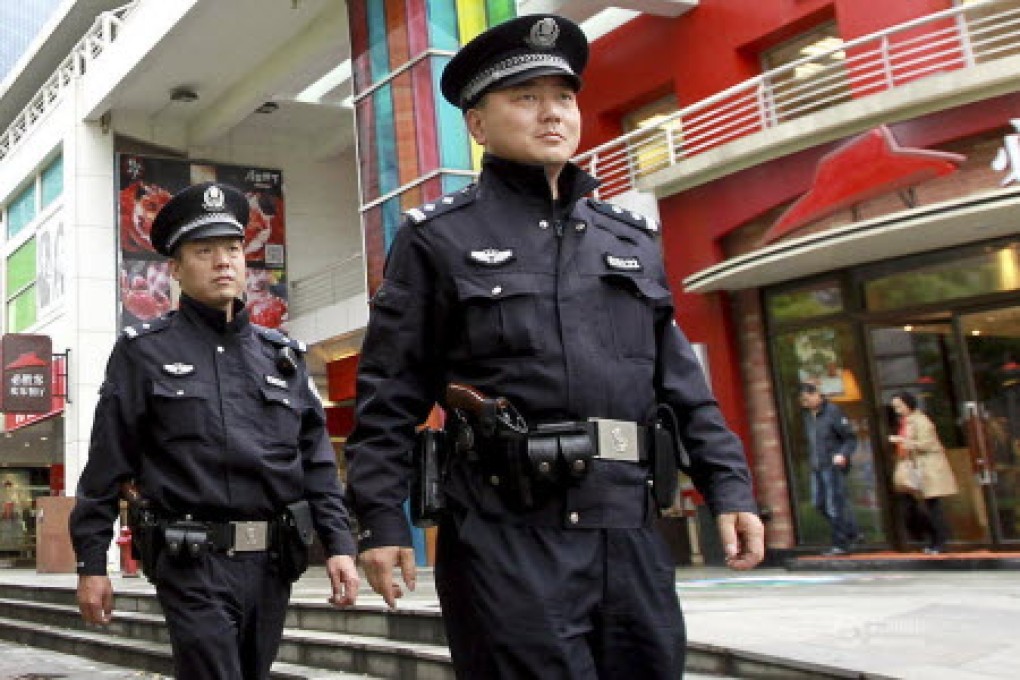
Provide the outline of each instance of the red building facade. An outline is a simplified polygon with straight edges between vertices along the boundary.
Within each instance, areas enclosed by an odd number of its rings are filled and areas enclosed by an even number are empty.
[[[612,153],[625,153],[630,175],[625,187],[655,198],[679,322],[692,341],[707,348],[710,379],[724,412],[747,446],[761,505],[769,511],[769,545],[775,549],[811,549],[825,544],[827,535],[810,503],[810,485],[795,389],[801,381],[817,381],[853,420],[860,442],[851,476],[855,509],[871,545],[910,548],[890,482],[892,454],[886,404],[893,392],[910,390],[934,419],[962,490],[947,502],[957,547],[1004,547],[1020,539],[1016,516],[1020,417],[1013,373],[1020,359],[1016,222],[1009,216],[1019,183],[1020,81],[1014,78],[1020,3],[880,0],[702,0],[695,9],[675,19],[641,15],[595,42],[580,101],[586,118],[582,146],[597,175]],[[724,90],[746,87],[745,103],[698,112],[698,102],[727,99]],[[629,139],[620,136],[637,129],[659,130],[665,136]]]

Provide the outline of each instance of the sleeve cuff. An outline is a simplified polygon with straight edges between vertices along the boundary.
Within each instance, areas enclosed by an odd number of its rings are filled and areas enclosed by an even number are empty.
[[[357,535],[358,553],[377,547],[392,546],[410,547],[412,543],[409,523],[403,511],[399,508],[395,510],[380,512],[364,518],[359,521],[359,530]]]

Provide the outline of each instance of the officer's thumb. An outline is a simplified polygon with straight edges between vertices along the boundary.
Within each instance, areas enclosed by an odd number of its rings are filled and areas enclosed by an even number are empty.
[[[409,548],[401,548],[399,560],[402,578],[409,590],[414,591],[416,586],[416,570],[414,550]]]

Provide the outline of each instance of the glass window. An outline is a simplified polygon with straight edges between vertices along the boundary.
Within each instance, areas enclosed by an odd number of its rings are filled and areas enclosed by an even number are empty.
[[[771,319],[778,321],[794,321],[843,312],[843,298],[841,288],[837,282],[824,281],[796,289],[769,293],[767,300],[767,306]]]
[[[789,70],[785,70],[770,80],[769,94],[775,117],[779,121],[793,119],[850,100],[851,94],[846,71],[846,52],[839,48],[843,45],[836,23],[830,22],[766,51],[762,55],[762,64],[765,71],[773,71],[802,60],[806,61]]]
[[[36,275],[36,244],[34,238],[24,244],[8,257],[6,269],[6,290],[9,295],[13,295],[30,283],[34,282]]]
[[[667,167],[671,161],[670,157],[671,149],[675,150],[679,144],[681,131],[681,122],[679,117],[663,127],[662,122],[672,114],[678,111],[678,103],[675,96],[670,95],[638,109],[624,116],[622,121],[625,132],[629,133],[638,130],[647,130],[647,133],[636,135],[630,142],[629,155],[633,172],[637,178]]]
[[[37,213],[36,204],[36,189],[34,180],[26,188],[16,195],[7,208],[8,216],[8,238],[12,238],[16,235],[35,218]]]
[[[909,270],[895,272],[864,283],[864,293],[867,309],[874,311],[892,310],[928,303],[941,302],[985,294],[1020,290],[1020,244],[1013,243],[974,254]]]
[[[802,382],[816,383],[827,399],[840,407],[852,423],[857,436],[857,448],[851,459],[849,482],[852,505],[861,530],[869,541],[885,541],[876,483],[876,472],[872,443],[870,401],[861,389],[863,360],[849,323],[833,323],[777,334],[772,345],[777,374],[777,389],[784,416],[783,428],[786,434],[794,507],[798,522],[799,542],[808,545],[829,545],[832,541],[827,523],[815,506],[813,473],[805,427],[805,417],[799,403],[798,388]]]
[[[62,194],[63,184],[63,160],[61,154],[45,168],[42,174],[41,183],[41,203],[44,208],[51,203]]]
[[[23,290],[8,301],[7,310],[7,332],[16,333],[24,330],[35,323],[37,310],[35,285]]]

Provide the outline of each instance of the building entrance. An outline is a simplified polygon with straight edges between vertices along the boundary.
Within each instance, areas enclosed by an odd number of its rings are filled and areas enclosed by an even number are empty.
[[[1020,307],[999,308],[953,313],[947,312],[907,318],[868,328],[874,384],[886,415],[879,427],[887,480],[891,474],[895,454],[887,436],[896,432],[895,418],[888,407],[892,395],[903,390],[916,396],[919,408],[934,422],[960,491],[943,502],[955,543],[999,546],[1020,540],[1020,519],[1017,515],[1020,439]],[[896,535],[902,544],[911,544],[912,538],[906,535],[900,516],[896,518]]]

